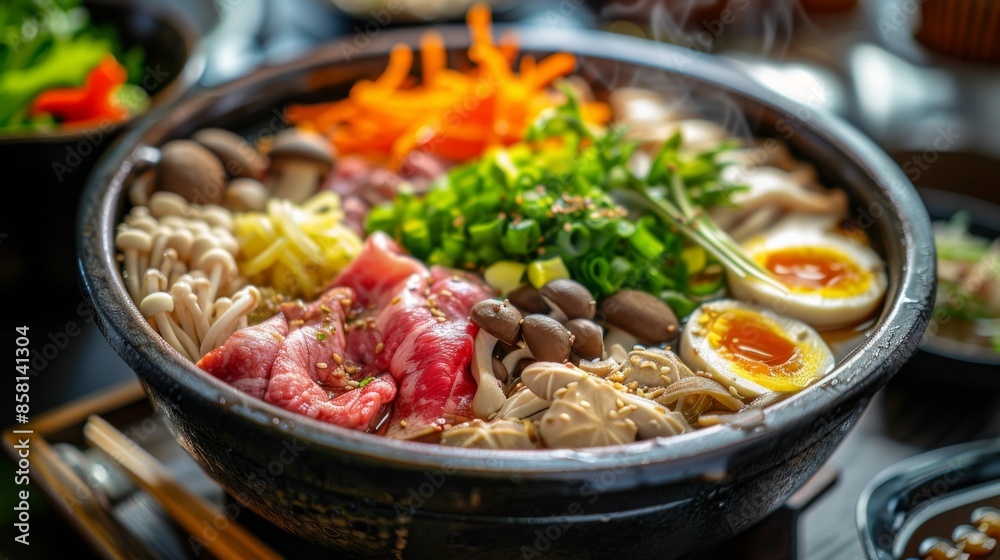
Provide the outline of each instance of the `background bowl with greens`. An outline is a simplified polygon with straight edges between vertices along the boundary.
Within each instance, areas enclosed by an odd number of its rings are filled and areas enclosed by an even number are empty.
[[[211,23],[210,18],[166,0],[10,0],[0,3],[0,165],[5,170],[4,185],[16,198],[18,204],[6,204],[0,214],[4,226],[3,251],[0,255],[0,290],[21,294],[46,293],[46,298],[12,298],[10,313],[22,316],[60,317],[72,313],[80,301],[72,272],[74,260],[72,241],[81,187],[101,154],[136,115],[117,120],[104,117],[76,126],[60,126],[53,114],[31,116],[31,105],[42,91],[63,90],[62,101],[72,107],[71,88],[82,98],[86,77],[110,55],[128,74],[116,93],[139,114],[174,101],[197,84],[204,66],[199,46],[202,33]]]

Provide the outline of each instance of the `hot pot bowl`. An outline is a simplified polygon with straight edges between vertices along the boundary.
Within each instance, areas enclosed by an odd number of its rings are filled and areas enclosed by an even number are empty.
[[[825,184],[841,186],[853,197],[851,206],[887,262],[889,285],[885,304],[867,336],[822,381],[770,407],[751,425],[721,425],[670,438],[585,450],[491,451],[461,449],[397,440],[331,427],[248,397],[186,362],[149,327],[123,287],[113,239],[116,225],[127,210],[126,181],[149,160],[150,148],[208,126],[224,126],[252,138],[285,126],[281,109],[288,103],[342,98],[355,80],[377,76],[385,66],[390,47],[399,41],[417,45],[419,28],[383,33],[359,54],[333,44],[289,65],[268,69],[153,114],[117,142],[88,181],[79,216],[78,247],[81,288],[106,339],[140,377],[154,405],[187,452],[241,504],[300,538],[334,548],[352,557],[578,558],[609,554],[668,559],[694,553],[731,536],[765,516],[814,473],[853,426],[873,396],[912,354],[928,321],[934,293],[935,258],[929,220],[917,194],[896,165],[866,139],[836,119],[774,97],[711,57],[623,37],[572,30],[519,28],[523,51],[538,54],[565,51],[578,55],[579,72],[599,93],[622,85],[639,85],[702,103],[707,116],[754,134],[784,138],[796,154],[817,164]],[[468,41],[465,29],[441,29],[454,63],[462,64]]]

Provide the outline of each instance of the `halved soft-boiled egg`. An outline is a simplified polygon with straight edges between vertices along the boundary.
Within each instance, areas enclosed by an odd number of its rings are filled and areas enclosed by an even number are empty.
[[[750,239],[742,246],[745,252],[785,287],[785,291],[756,279],[729,274],[729,287],[736,298],[764,305],[781,314],[801,320],[820,330],[833,330],[858,324],[871,317],[879,308],[885,295],[887,283],[883,260],[872,248],[843,235],[797,222],[769,230]]]
[[[806,387],[830,371],[836,363],[830,349],[814,329],[800,321],[779,315],[761,306],[723,298],[703,304],[692,313],[683,332],[681,343],[681,358],[692,369],[703,371],[727,388],[735,389],[741,397],[754,397],[769,391],[794,392]]]

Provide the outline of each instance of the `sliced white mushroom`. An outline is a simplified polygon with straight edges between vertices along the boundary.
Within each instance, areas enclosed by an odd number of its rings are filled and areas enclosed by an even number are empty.
[[[668,409],[648,399],[632,394],[623,394],[619,392],[622,402],[631,409],[629,418],[637,426],[637,438],[642,439],[647,439],[664,436],[671,436],[691,431],[691,427],[683,415],[677,412]]]
[[[539,447],[539,438],[532,423],[523,421],[511,420],[501,420],[488,423],[477,419],[447,429],[442,432],[440,444],[449,446],[484,449],[533,449]]]
[[[635,382],[644,387],[666,387],[681,379],[693,377],[694,373],[681,360],[676,354],[670,351],[656,348],[648,348],[636,347],[628,354],[620,372],[622,379],[618,380],[625,386]]]
[[[635,441],[638,427],[629,416],[633,409],[627,406],[620,406],[620,393],[606,383],[592,376],[587,375],[556,392],[555,399],[540,421],[540,432],[543,441],[548,448],[582,448],[623,444]]]
[[[510,396],[496,414],[495,419],[532,419],[533,416],[548,409],[552,402],[538,397],[535,393],[526,387],[521,387]]]
[[[539,361],[528,366],[521,374],[521,382],[535,394],[542,399],[551,400],[555,399],[556,392],[566,387],[573,382],[588,378],[591,375],[578,368],[559,363]]]

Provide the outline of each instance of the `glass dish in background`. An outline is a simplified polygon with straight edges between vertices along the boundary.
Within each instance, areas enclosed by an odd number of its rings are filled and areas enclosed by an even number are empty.
[[[856,523],[865,552],[870,560],[898,560],[922,557],[918,553],[921,543],[928,538],[958,539],[952,532],[961,525],[973,526],[970,518],[982,507],[1000,508],[1000,440],[993,439],[966,443],[939,449],[912,457],[890,467],[875,477],[864,489],[857,504]],[[986,560],[1000,557],[995,549],[991,555],[973,557]]]

